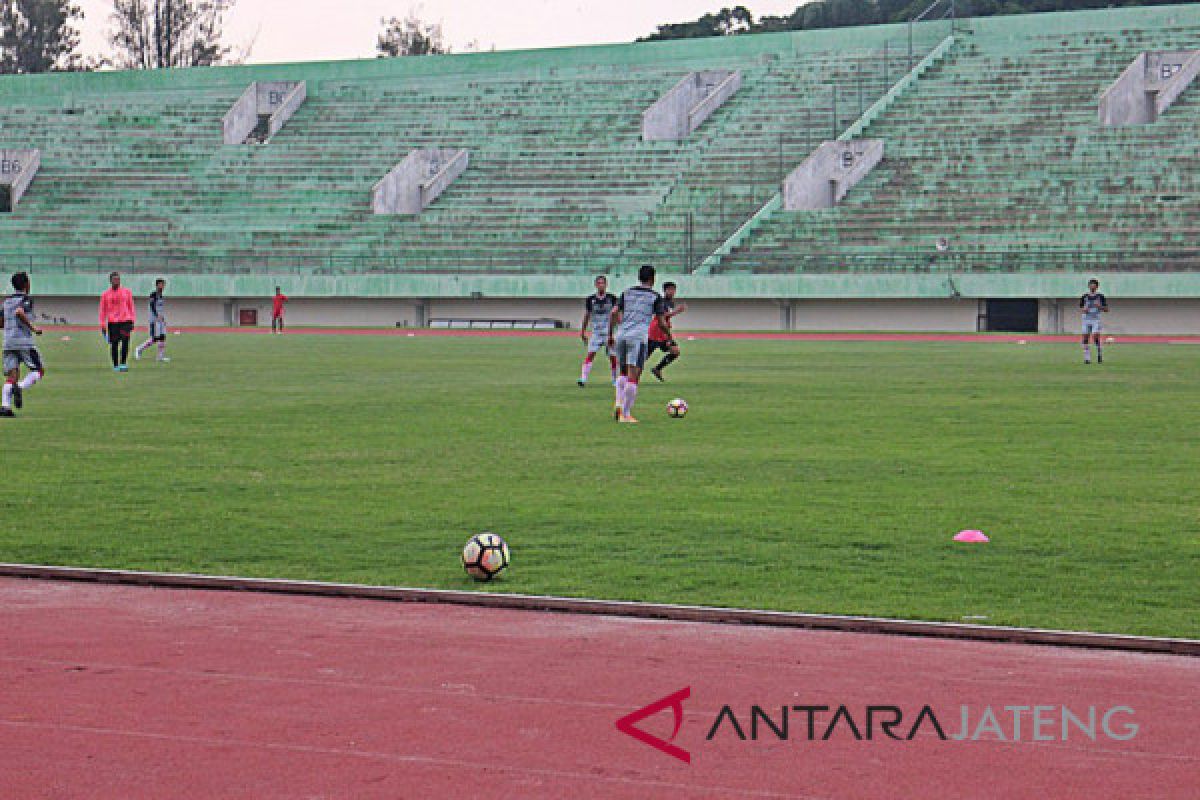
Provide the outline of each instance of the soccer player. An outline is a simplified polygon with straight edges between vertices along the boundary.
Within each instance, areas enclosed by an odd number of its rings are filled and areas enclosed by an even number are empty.
[[[617,304],[617,297],[607,292],[607,277],[602,275],[595,278],[596,294],[589,295],[585,301],[585,312],[581,326],[581,340],[587,344],[588,348],[582,367],[578,385],[583,388],[588,380],[596,354],[603,347],[608,353],[610,364],[611,380],[615,386],[617,378],[617,359],[613,352],[613,340],[610,333],[610,317]],[[588,331],[589,323],[591,332],[589,337]]]
[[[2,311],[4,336],[2,358],[5,382],[0,400],[0,417],[14,417],[13,405],[19,409],[23,407],[23,391],[32,387],[44,376],[44,367],[34,337],[42,334],[42,330],[34,325],[32,317],[33,303],[29,296],[30,280],[26,273],[18,272],[10,279],[15,292],[4,300]],[[20,367],[23,363],[29,371],[25,379],[20,381]]]
[[[664,328],[658,325],[657,319],[651,324],[648,343],[648,357],[653,355],[656,350],[662,350],[664,354],[658,365],[652,368],[651,372],[658,381],[663,382],[662,370],[678,359],[680,355],[680,348],[675,340],[670,326],[673,318],[687,310],[687,304],[682,302],[677,305],[675,301],[677,287],[674,282],[665,282],[663,286],[663,298],[666,311],[664,317],[668,323],[668,327]]]
[[[1099,280],[1093,279],[1088,282],[1088,292],[1082,295],[1079,302],[1079,306],[1082,311],[1082,344],[1085,364],[1090,364],[1089,335],[1094,341],[1096,349],[1097,363],[1103,363],[1101,341],[1102,324],[1100,313],[1107,313],[1109,309],[1105,295],[1099,292]]]
[[[275,289],[275,294],[272,300],[272,332],[282,335],[284,331],[284,306],[288,301],[288,297],[282,293],[281,289],[278,285]]]
[[[154,291],[150,294],[148,303],[149,315],[149,338],[135,349],[135,359],[140,360],[141,354],[152,345],[157,344],[157,362],[167,363],[171,360],[165,356],[167,327],[166,323],[164,294],[165,286],[165,279],[156,279]]]
[[[110,347],[110,353],[114,371],[119,372],[128,372],[127,362],[130,338],[135,325],[136,315],[132,295],[129,289],[122,287],[120,273],[113,271],[110,275],[110,289],[103,293],[100,300],[99,320],[103,334]]]
[[[614,418],[617,422],[637,423],[632,413],[638,390],[638,385],[647,355],[649,330],[652,322],[656,321],[665,329],[669,329],[669,324],[665,318],[666,310],[661,296],[653,289],[656,273],[654,266],[643,265],[638,273],[639,285],[626,290],[621,296],[610,320],[610,334],[615,340],[616,354],[620,367],[620,374],[617,379]]]

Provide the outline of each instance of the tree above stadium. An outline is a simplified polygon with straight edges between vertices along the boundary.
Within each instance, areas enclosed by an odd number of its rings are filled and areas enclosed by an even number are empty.
[[[385,28],[378,37],[376,45],[377,57],[382,58],[417,55],[432,55],[448,53],[449,49],[445,44],[441,25],[437,23],[427,23],[420,19],[415,11],[411,11],[404,19],[394,17],[381,21]]]
[[[114,28],[109,38],[114,50],[112,62],[115,67],[126,69],[149,69],[179,67],[208,66],[229,62],[231,48],[222,43],[224,18],[237,0],[114,0],[112,20]]]
[[[638,41],[653,41],[735,35],[741,34],[860,26],[908,21],[920,15],[934,0],[816,0],[797,7],[790,15],[762,17],[755,21],[750,11],[743,6],[722,9],[689,22],[659,25],[655,33],[642,38]],[[955,13],[960,17],[978,17],[1056,11],[1066,11],[1128,6],[1171,5],[1177,0],[958,0]]]
[[[79,44],[79,34],[72,24],[84,17],[81,9],[68,0],[0,0],[0,74],[24,74],[79,69],[82,61],[76,51]]]

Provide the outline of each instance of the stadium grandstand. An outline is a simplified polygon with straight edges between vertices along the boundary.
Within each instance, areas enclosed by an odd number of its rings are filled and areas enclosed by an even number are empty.
[[[569,324],[597,272],[625,285],[641,263],[651,263],[690,300],[689,329],[1072,331],[1076,298],[1093,275],[1121,306],[1114,334],[1200,332],[1200,176],[1197,145],[1200,8],[1191,4],[976,19],[933,19],[901,25],[535,51],[180,70],[54,74],[0,78],[0,257],[8,270],[28,269],[36,280],[40,315],[89,323],[110,269],[143,294],[159,276],[170,283],[176,325],[265,324],[273,287],[284,287],[297,325]]]

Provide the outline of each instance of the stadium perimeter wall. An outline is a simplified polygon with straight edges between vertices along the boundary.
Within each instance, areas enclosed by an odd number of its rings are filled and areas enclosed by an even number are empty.
[[[681,330],[814,331],[938,331],[975,332],[987,301],[976,298],[942,299],[841,299],[755,300],[688,299],[690,311],[678,321]],[[363,327],[419,327],[430,318],[489,319],[557,319],[576,330],[582,316],[582,300],[589,287],[582,281],[578,298],[517,299],[480,299],[312,298],[292,296],[287,308],[287,321],[294,326]],[[1152,299],[1123,297],[1109,293],[1114,311],[1105,320],[1106,329],[1113,334],[1200,334],[1200,298]],[[238,319],[238,309],[257,309],[258,327],[270,326],[270,297],[192,298],[171,296],[168,285],[168,317],[172,326],[231,326]],[[95,324],[97,301],[94,297],[36,295],[36,314],[76,324]],[[1077,295],[1039,300],[1039,333],[1072,333],[1078,329]],[[139,323],[146,323],[145,305],[138,287]]]

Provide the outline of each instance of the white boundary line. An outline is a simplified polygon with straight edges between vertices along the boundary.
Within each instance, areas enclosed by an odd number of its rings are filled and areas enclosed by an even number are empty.
[[[273,579],[0,563],[0,577],[74,581],[191,589],[261,592],[300,595],[348,597],[407,602],[436,603],[519,610],[576,613],[621,617],[728,624],[744,624],[822,630],[944,638],[1200,656],[1200,640],[1000,626],[976,625],[883,618],[571,598],[548,596],[382,586]]]

